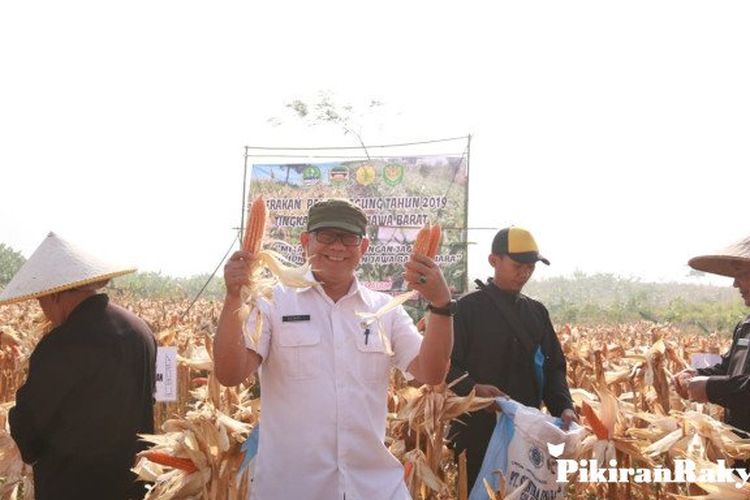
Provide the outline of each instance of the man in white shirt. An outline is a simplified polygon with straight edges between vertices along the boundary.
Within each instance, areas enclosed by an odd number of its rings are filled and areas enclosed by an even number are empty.
[[[307,230],[299,237],[319,285],[299,290],[277,286],[272,300],[258,303],[262,316],[262,332],[257,343],[243,335],[238,310],[241,306],[240,288],[250,283],[250,262],[254,255],[241,251],[234,253],[225,267],[226,295],[214,345],[216,375],[223,385],[235,385],[244,381],[260,367],[262,425],[251,498],[266,500],[301,498],[308,500],[400,500],[409,498],[401,465],[385,447],[386,399],[390,368],[395,366],[423,383],[438,384],[446,377],[453,340],[452,317],[455,304],[439,267],[429,258],[413,255],[405,265],[405,281],[429,302],[431,313],[423,339],[401,305],[385,314],[376,326],[364,327],[356,312],[374,312],[391,300],[388,295],[366,289],[354,275],[368,244],[365,215],[359,207],[345,200],[332,199],[319,202],[309,209]],[[256,314],[250,314],[246,331],[255,332]]]

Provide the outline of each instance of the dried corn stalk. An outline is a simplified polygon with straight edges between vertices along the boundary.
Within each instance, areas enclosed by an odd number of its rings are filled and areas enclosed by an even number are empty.
[[[20,452],[10,434],[7,430],[7,413],[12,404],[6,403],[0,404],[0,499],[12,498],[19,499],[26,498],[30,499],[34,497],[33,478],[31,467],[25,464],[22,459]]]
[[[492,486],[486,478],[483,478],[483,484],[490,500],[515,500],[521,497],[528,483],[529,479],[524,479],[519,485],[519,486],[510,492],[507,492],[506,479],[502,471],[496,471],[499,477],[498,485],[498,489],[494,490]]]
[[[134,470],[142,480],[155,482],[145,499],[203,498],[236,500],[248,498],[249,478],[247,472],[240,473],[240,466],[244,457],[241,446],[251,430],[251,426],[233,419],[217,410],[210,404],[204,404],[200,409],[189,412],[184,418],[167,421],[162,427],[166,434],[154,435],[142,435],[143,439],[154,444],[152,448],[139,454],[140,459]]]
[[[257,400],[251,400],[248,389],[240,387],[222,388],[213,374],[213,350],[212,337],[206,332],[194,332],[179,358],[180,368],[199,375],[208,372],[205,383],[191,391],[191,409],[181,416],[167,420],[162,425],[163,434],[141,436],[147,441],[155,445],[139,454],[140,459],[134,470],[141,479],[154,483],[146,499],[208,498],[243,499],[247,497],[249,482],[248,472],[240,473],[240,465],[244,456],[241,447],[257,419]]]
[[[426,496],[429,490],[439,496],[445,494],[446,477],[443,467],[450,459],[451,454],[446,445],[446,434],[451,421],[463,414],[481,409],[494,404],[494,398],[478,398],[473,391],[465,397],[459,397],[448,389],[461,379],[455,381],[449,386],[442,384],[437,386],[407,387],[398,392],[398,398],[402,403],[397,404],[398,412],[391,421],[389,427],[389,435],[394,439],[389,448],[392,453],[410,466],[410,473],[407,478],[407,484],[413,497]]]
[[[560,331],[561,344],[568,360],[568,379],[575,404],[592,434],[584,439],[578,450],[578,458],[604,460],[616,458],[619,467],[638,466],[672,468],[674,458],[687,456],[699,463],[705,462],[715,468],[717,460],[746,459],[750,450],[750,440],[741,439],[730,427],[718,420],[719,413],[713,405],[704,405],[683,401],[668,386],[669,376],[685,368],[692,352],[725,352],[729,339],[721,341],[715,336],[703,337],[685,336],[664,325],[628,325],[614,328],[599,327],[590,329],[565,327]],[[575,483],[568,489],[572,495],[623,498],[651,498],[654,494],[653,486],[633,483],[598,485]],[[687,484],[668,483],[659,487],[680,498],[686,498],[693,492]],[[718,485],[699,485],[710,494],[705,498],[729,498]]]
[[[749,443],[720,421],[722,413],[715,405],[690,403],[657,387],[660,369],[666,377],[688,366],[691,354],[699,352],[725,353],[732,339],[717,335],[687,335],[670,326],[641,323],[615,326],[579,327],[563,325],[557,332],[568,363],[568,378],[576,408],[581,413],[585,401],[605,426],[603,386],[614,398],[616,416],[612,433],[604,442],[613,444],[619,467],[671,466],[674,459],[684,456],[714,464],[719,460],[744,459],[750,457]],[[174,300],[154,300],[131,296],[118,297],[117,301],[148,321],[157,335],[160,345],[177,345],[180,358],[178,373],[178,402],[157,404],[156,420],[161,423],[172,417],[188,421],[205,407],[216,409],[215,420],[223,414],[241,423],[244,430],[258,421],[258,401],[253,399],[251,387],[221,388],[210,375],[210,335],[215,329],[222,303],[214,301],[199,301],[183,319],[182,314],[189,302]],[[439,466],[434,471],[427,460],[427,447],[430,440],[424,430],[416,433],[402,413],[425,394],[422,390],[394,381],[389,389],[388,407],[390,413],[386,441],[393,454],[402,459],[414,450],[421,450],[408,455],[423,465],[406,462],[407,481],[415,481],[413,492],[418,500],[441,497],[428,483],[443,491],[442,498],[454,498],[456,479],[451,454],[431,452],[431,457],[439,457]],[[41,334],[41,313],[34,302],[0,307],[0,392],[6,409],[12,405],[15,391],[25,378],[28,357]],[[567,498],[616,498],[621,499],[686,498],[696,494],[698,486],[678,484],[654,486],[632,483],[609,485],[570,483]],[[151,491],[152,499],[160,496],[158,491],[196,491],[194,497],[203,498],[206,479],[198,472],[189,474],[145,461],[153,479],[159,478],[161,490]],[[593,458],[598,437],[592,432],[577,449],[579,459]],[[744,490],[723,492],[719,485],[701,485],[707,498],[731,498],[730,494],[746,495]],[[15,482],[15,494],[24,493],[28,499],[32,485],[30,467],[24,466],[23,483]],[[8,446],[0,444],[0,477],[12,470],[13,460],[6,460]],[[449,488],[448,494],[438,483],[419,479],[427,470]],[[181,432],[189,427],[186,422],[182,427],[167,426],[163,444],[167,445],[168,432]],[[422,402],[419,407],[423,413],[441,406]],[[166,453],[178,453],[170,448],[156,447]],[[582,415],[582,425],[590,426],[587,418]],[[11,484],[7,477],[0,488]],[[242,430],[236,442],[244,440]],[[419,424],[421,420],[414,416],[413,423]]]

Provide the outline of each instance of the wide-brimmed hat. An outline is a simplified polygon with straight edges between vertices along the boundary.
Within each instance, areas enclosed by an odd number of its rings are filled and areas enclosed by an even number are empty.
[[[737,277],[738,274],[750,271],[750,236],[745,238],[727,247],[714,254],[698,256],[689,260],[688,265],[697,270],[729,277]]]
[[[23,265],[0,294],[0,305],[23,301],[106,280],[135,271],[137,269],[117,265],[103,261],[74,246],[51,231],[31,256]]]
[[[498,231],[493,240],[492,247],[492,254],[497,255],[507,255],[517,262],[531,264],[540,261],[548,265],[550,264],[549,260],[542,256],[539,252],[537,244],[531,233],[527,230],[521,227],[511,226]]]

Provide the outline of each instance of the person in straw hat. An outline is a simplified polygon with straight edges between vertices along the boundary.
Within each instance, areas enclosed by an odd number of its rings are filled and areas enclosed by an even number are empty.
[[[27,380],[16,392],[16,406],[9,411],[10,430],[25,462],[33,465],[35,499],[113,499],[142,498],[144,490],[131,471],[136,453],[142,449],[137,433],[153,433],[153,401],[156,345],[154,336],[145,322],[130,312],[110,302],[106,294],[97,292],[112,278],[135,270],[109,264],[91,256],[51,232],[0,294],[0,306],[36,298],[52,329],[39,341],[30,358]]]
[[[750,314],[744,320],[738,323],[734,330],[732,344],[729,351],[722,356],[721,362],[712,367],[697,369],[687,368],[673,377],[673,383],[678,393],[684,398],[699,402],[711,402],[725,407],[725,422],[741,430],[750,432],[750,357],[748,353],[750,341]],[[687,263],[694,269],[710,273],[734,278],[733,286],[738,289],[746,306],[750,306],[750,236],[717,253],[693,258]]]

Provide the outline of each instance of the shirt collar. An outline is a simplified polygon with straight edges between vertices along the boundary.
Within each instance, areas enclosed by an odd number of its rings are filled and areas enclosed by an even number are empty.
[[[316,280],[313,274],[312,270],[308,270],[305,274],[305,278],[309,281],[311,282],[315,282]],[[310,290],[314,288],[315,287],[320,287],[319,283],[318,285],[313,285],[305,287],[298,288],[297,291],[299,293],[305,292]]]
[[[343,300],[353,296],[358,295],[361,301],[370,309],[374,306],[368,289],[362,285],[357,276],[355,275],[352,283],[347,293],[340,299]],[[301,293],[308,292],[314,289],[323,296],[328,297],[320,284],[297,289],[297,293]],[[308,271],[305,276],[309,280],[314,281],[315,279],[312,271]]]
[[[65,322],[75,318],[81,315],[85,315],[87,312],[102,309],[107,306],[109,299],[107,295],[103,293],[99,293],[91,296],[79,303],[68,316]]]
[[[513,301],[517,300],[520,296],[520,293],[501,289],[496,285],[494,283],[491,278],[488,281],[488,288],[490,292],[502,298]]]

